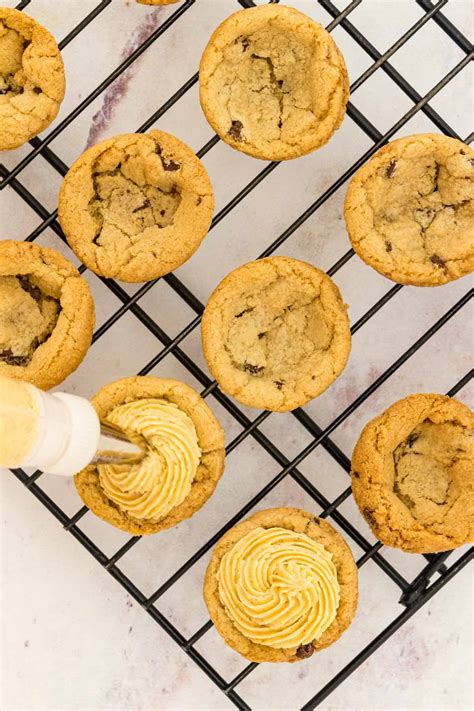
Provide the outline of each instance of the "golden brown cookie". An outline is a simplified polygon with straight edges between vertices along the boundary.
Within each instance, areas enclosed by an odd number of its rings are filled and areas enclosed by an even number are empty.
[[[352,459],[352,490],[362,514],[371,527],[374,534],[382,543],[415,553],[430,553],[449,550],[474,540],[474,415],[467,406],[453,398],[436,394],[414,394],[393,404],[382,414],[366,425],[355,447]]]
[[[86,505],[99,517],[116,527],[135,535],[148,535],[171,527],[194,514],[212,494],[223,471],[225,454],[223,430],[204,400],[190,386],[178,381],[147,376],[121,379],[103,387],[91,400],[99,416],[121,425],[128,433],[140,433],[147,441],[147,455],[140,464],[118,466],[90,465],[76,475],[75,481],[78,492]],[[190,477],[189,468],[197,449],[198,455]]]
[[[325,144],[342,123],[349,95],[349,81],[343,57],[330,35],[324,28],[296,9],[279,4],[268,4],[253,8],[242,10],[230,16],[215,30],[202,56],[200,64],[200,101],[207,119],[219,136],[232,147],[257,158],[272,160],[286,160],[306,154]]]
[[[435,134],[419,134],[396,140],[379,150],[353,177],[348,188],[345,204],[345,216],[347,228],[354,250],[364,261],[386,277],[400,283],[422,286],[437,286],[456,279],[474,270],[474,150],[457,139]]]
[[[59,49],[52,35],[32,18],[14,9],[0,8],[0,150],[13,149],[23,144],[45,129],[55,118],[65,94],[65,80],[63,63]]]
[[[214,625],[229,646],[253,662],[294,662],[310,657],[313,653],[333,644],[349,626],[356,612],[358,596],[358,572],[351,552],[344,540],[328,522],[300,509],[288,508],[276,508],[259,512],[230,529],[215,546],[206,574],[204,588],[204,598]]]
[[[220,283],[209,299],[202,318],[202,339],[204,354],[210,370],[222,390],[248,406],[282,412],[301,406],[327,389],[343,370],[349,355],[351,343],[350,329],[346,309],[337,286],[325,273],[305,262],[285,257],[270,257],[246,264],[234,270]]]
[[[147,134],[127,134],[106,140],[88,149],[73,165],[65,177],[59,196],[59,219],[70,246],[85,265],[97,274],[130,282],[149,281],[172,271],[189,259],[196,251],[210,226],[214,205],[212,186],[203,165],[189,147],[170,134],[155,130]]]
[[[33,243],[10,241],[0,241],[0,374],[28,381],[45,390],[59,384],[78,367],[90,346],[95,319],[93,300],[87,283],[72,264],[55,250],[39,246]]]

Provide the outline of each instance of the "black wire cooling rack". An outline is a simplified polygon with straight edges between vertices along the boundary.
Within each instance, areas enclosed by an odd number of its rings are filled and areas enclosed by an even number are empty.
[[[468,303],[473,294],[470,289],[436,322],[325,428],[321,428],[304,410],[296,409],[292,414],[312,437],[310,442],[291,462],[259,428],[270,413],[265,411],[250,421],[235,402],[224,395],[197,364],[178,346],[200,323],[203,305],[173,273],[162,278],[197,315],[180,333],[173,338],[137,303],[156,281],[146,283],[131,296],[115,280],[101,279],[121,302],[121,306],[95,331],[93,341],[98,339],[129,311],[156,337],[161,349],[138,374],[147,375],[170,351],[203,387],[203,398],[211,393],[243,429],[227,447],[228,454],[250,436],[274,459],[281,470],[150,596],[145,595],[117,566],[118,561],[141,539],[133,536],[110,558],[76,525],[88,510],[84,505],[71,518],[39,485],[40,470],[29,476],[19,468],[12,472],[50,512],[127,591],[206,674],[239,709],[251,709],[235,689],[258,666],[251,662],[231,680],[225,680],[194,646],[212,626],[210,620],[187,639],[154,604],[195,564],[208,552],[225,532],[242,518],[286,477],[290,477],[323,509],[321,517],[330,517],[364,552],[357,562],[359,569],[370,559],[400,588],[402,611],[322,688],[315,688],[315,693],[301,709],[307,711],[316,707],[416,612],[474,558],[473,546],[450,564],[450,552],[424,556],[422,571],[412,580],[407,580],[380,552],[382,545],[379,541],[373,545],[339,510],[339,506],[352,495],[349,486],[331,502],[297,468],[317,446],[323,447],[346,472],[350,473],[350,461],[330,437],[331,433],[455,315]],[[346,112],[374,144],[353,164],[279,236],[265,250],[260,257],[272,254],[345,183],[347,179],[419,111],[423,112],[441,132],[471,143],[474,136],[460,137],[428,103],[473,59],[473,46],[441,11],[449,0],[414,0],[425,13],[382,55],[350,21],[349,15],[363,0],[352,0],[342,12],[329,0],[315,0],[334,18],[327,28],[330,32],[339,24],[374,62],[351,86],[352,93],[380,67],[414,104],[383,136],[361,112],[349,103]],[[0,163],[0,190],[9,185],[40,218],[41,222],[25,241],[33,241],[49,227],[63,241],[64,237],[57,219],[57,209],[50,213],[21,182],[21,172],[40,155],[63,177],[69,168],[48,146],[64,130],[141,55],[175,25],[197,0],[184,0],[149,37],[42,139],[36,138],[31,141],[32,150],[10,171]],[[434,22],[462,50],[463,58],[423,97],[390,63],[388,59],[428,22]],[[278,163],[270,162],[214,216],[211,229],[227,216],[247,195],[277,167]],[[136,130],[143,133],[149,128],[199,81],[197,72]],[[353,335],[402,289],[402,285],[393,285],[352,327]],[[113,0],[102,0],[59,44],[61,50],[109,6]],[[474,374],[472,369],[446,393],[453,396],[469,382]],[[327,272],[332,276],[354,256],[350,249]],[[228,0],[230,12],[255,5],[251,0]],[[197,152],[199,157],[204,156],[220,139],[216,135]],[[25,10],[32,0],[21,0],[16,9]]]

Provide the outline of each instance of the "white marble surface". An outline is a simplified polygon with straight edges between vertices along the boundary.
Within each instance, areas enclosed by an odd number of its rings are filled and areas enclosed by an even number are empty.
[[[8,472],[1,473],[2,654],[1,708],[10,711],[128,709],[154,711],[231,708],[232,704],[156,624]],[[325,701],[323,709],[471,709],[473,577],[466,569]],[[196,255],[177,272],[179,277],[202,301],[227,271],[259,254],[371,146],[371,140],[348,118],[328,146],[309,156],[281,165],[211,232]],[[137,128],[196,71],[199,56],[213,27],[238,6],[236,0],[197,0],[196,4],[50,145],[68,166],[90,142]],[[405,288],[355,334],[349,366],[333,387],[306,408],[321,426],[327,425],[467,291],[468,278],[437,289]],[[199,513],[173,530],[140,541],[118,564],[145,594],[150,594],[280,469],[250,436],[228,458],[226,471],[214,497]],[[258,667],[237,689],[252,709],[298,709],[403,609],[397,602],[399,590],[372,561],[361,568],[361,603],[355,623],[337,644],[303,665]],[[395,399],[415,391],[448,391],[468,370],[472,345],[469,306],[463,309],[332,433],[333,439],[348,456],[363,424]],[[151,10],[126,0],[116,0],[63,51],[69,87],[57,124],[178,6]],[[110,380],[138,372],[163,346],[129,313],[91,348],[83,364],[62,388],[87,396]],[[393,66],[423,95],[463,58],[463,52],[431,21],[390,60]],[[327,269],[347,251],[348,243],[341,214],[345,185],[290,237],[278,253],[303,258]],[[364,0],[349,19],[383,52],[423,14],[414,0]],[[200,592],[207,555],[156,603],[182,634],[190,636],[208,619]],[[380,69],[353,94],[352,101],[382,133],[411,108],[412,103]],[[214,183],[218,211],[265,165],[218,144],[203,159]],[[335,276],[355,321],[393,285],[353,257]],[[199,149],[213,136],[199,109],[197,87],[193,87],[157,124]],[[473,77],[467,67],[429,103],[465,138],[471,130],[472,97],[468,89]],[[97,4],[97,0],[32,0],[27,10],[61,39]],[[140,302],[172,337],[195,316],[162,280]],[[331,501],[349,485],[346,473],[319,446],[299,467]],[[23,239],[41,222],[9,187],[0,194],[0,238]],[[308,434],[290,414],[270,416],[261,427],[291,459],[310,441]],[[50,210],[55,209],[60,178],[44,160],[38,157],[18,178]],[[211,630],[196,647],[228,681],[247,664]],[[128,538],[87,513],[79,527],[109,556]],[[82,506],[71,481],[43,476],[38,483],[70,516]],[[318,511],[318,507],[287,477],[258,507],[288,504]],[[372,62],[340,26],[333,33],[345,55],[353,82]],[[85,273],[95,296],[99,326],[121,305],[93,274]],[[473,23],[471,0],[450,0],[444,11],[467,35]],[[422,559],[385,549],[381,552],[411,580],[422,568]],[[152,373],[180,378],[200,387],[171,354]],[[229,443],[241,429],[211,395],[208,402],[223,422]],[[332,20],[314,0],[296,0],[292,3],[326,25]],[[420,112],[398,132],[398,136],[437,128]],[[205,369],[196,329],[182,342],[182,349]],[[351,499],[340,510],[373,542]],[[50,229],[38,239],[75,259]],[[11,169],[32,149],[27,146],[0,158]],[[466,387],[458,396],[473,405],[474,391]],[[348,1],[338,0],[334,3],[343,10]],[[242,408],[252,419],[257,412]],[[361,550],[351,542],[356,557]]]

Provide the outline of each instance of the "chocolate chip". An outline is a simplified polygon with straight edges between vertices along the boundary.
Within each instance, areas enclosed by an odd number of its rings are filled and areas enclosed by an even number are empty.
[[[311,643],[309,644],[301,645],[297,648],[296,652],[296,656],[300,659],[305,659],[311,657],[314,652],[314,648],[312,644]]]
[[[353,477],[358,479],[360,478],[360,474],[356,471],[352,471],[352,475]]]
[[[42,89],[40,87],[36,87],[36,85],[33,89],[33,92],[38,95],[42,93]]]
[[[250,307],[245,309],[239,313],[235,315],[235,318],[241,318],[244,314],[252,312],[254,309],[254,307]]]
[[[280,128],[281,130],[283,123],[281,117],[278,122],[278,128]]]
[[[258,334],[258,339],[260,340],[265,336],[265,332],[262,332]]]
[[[158,143],[155,148],[155,154],[159,155],[164,171],[176,171],[180,169],[181,165],[171,159],[169,161],[162,157],[162,148]]]
[[[28,356],[15,356],[11,350],[7,348],[7,350],[0,352],[0,360],[6,362],[7,365],[22,366],[27,365],[30,359]]]
[[[235,42],[236,44],[240,42],[242,46],[243,52],[247,51],[250,45],[250,43],[248,37],[241,35],[240,36],[236,38]]]
[[[276,381],[274,381],[274,383],[279,390],[281,390],[284,384],[284,381],[278,380]]]
[[[371,527],[376,528],[377,526],[377,522],[374,516],[374,511],[367,508],[364,508],[362,514],[363,512],[363,515],[371,526]]]
[[[392,160],[387,167],[385,173],[386,178],[391,178],[394,174],[397,163],[397,161],[396,160]]]
[[[432,256],[431,254],[430,260],[434,265],[445,270],[446,270],[446,264],[444,260],[434,253]]]
[[[263,366],[259,366],[247,363],[245,363],[244,366],[244,370],[254,375],[261,373],[264,369],[264,367]]]
[[[385,242],[385,248],[387,253],[389,253],[392,251],[393,247],[391,242],[387,240]]]
[[[165,171],[176,171],[180,169],[181,165],[175,161],[171,160],[168,162],[164,160],[166,159],[162,159],[162,161],[163,167]]]
[[[277,80],[277,85],[278,83],[279,88],[282,88],[283,84],[283,80]]]
[[[4,95],[10,93],[16,95],[24,93],[24,88],[18,85],[16,81],[14,73],[8,73],[6,74],[0,75],[0,79],[3,79],[4,88],[0,89],[0,95]]]
[[[419,433],[412,432],[407,438],[406,437],[405,443],[408,447],[412,447],[412,446],[419,438]]]
[[[162,217],[166,214],[166,210],[162,209],[161,211],[160,209],[160,214]]]
[[[23,290],[29,293],[36,302],[40,302],[42,299],[42,293],[40,289],[32,284],[29,280],[27,276],[18,276],[18,281]]]
[[[242,136],[241,131],[242,133],[243,126],[242,122],[241,122],[237,120],[233,120],[230,128],[228,132],[228,135],[235,140],[240,141],[242,140]]]
[[[196,201],[196,206],[199,206],[202,202],[202,198],[199,196]]]

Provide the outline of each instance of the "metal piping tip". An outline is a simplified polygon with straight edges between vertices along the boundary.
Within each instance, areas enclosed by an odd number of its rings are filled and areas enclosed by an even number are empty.
[[[127,434],[117,426],[106,420],[101,420],[101,430],[98,450],[94,458],[92,463],[97,464],[105,463],[116,464],[135,464],[141,461],[145,454],[146,450],[146,441],[141,435],[134,433],[133,435],[134,441],[130,440]]]

